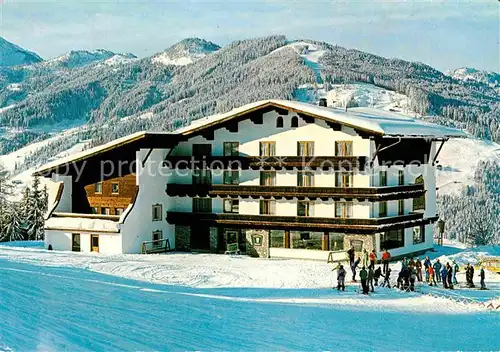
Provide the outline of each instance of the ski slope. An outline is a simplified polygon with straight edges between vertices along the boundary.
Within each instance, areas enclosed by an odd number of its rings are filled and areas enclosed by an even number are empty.
[[[500,328],[500,313],[477,305],[464,305],[445,299],[381,288],[369,296],[358,295],[356,285],[347,286],[347,293],[330,289],[334,276],[328,263],[294,260],[263,260],[240,256],[175,253],[164,255],[106,255],[47,251],[38,247],[21,248],[2,245],[0,251],[0,350],[76,350],[80,351],[157,350],[385,350],[389,349],[446,350],[494,350],[499,347],[495,335]],[[498,288],[496,277],[488,277],[487,285]],[[459,254],[460,249],[448,249],[447,255]],[[440,332],[445,327],[449,333],[429,334],[428,331]],[[456,336],[470,336],[474,338],[460,339]],[[489,290],[489,294],[499,294],[494,290]]]

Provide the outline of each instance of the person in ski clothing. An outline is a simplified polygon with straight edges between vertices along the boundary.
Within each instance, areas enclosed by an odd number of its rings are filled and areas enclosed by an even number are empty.
[[[396,288],[397,287],[399,289],[404,287],[403,281],[406,274],[407,269],[404,266],[400,271],[398,275],[397,282]]]
[[[404,257],[401,263],[401,269],[408,268],[408,261],[406,257]]]
[[[466,267],[466,276],[467,286],[471,288],[474,288],[475,286],[473,282],[474,271],[474,267],[472,266],[468,263]]]
[[[369,267],[370,267],[375,270],[375,265],[377,258],[376,251],[374,248],[369,254],[369,259],[370,263]]]
[[[391,257],[390,253],[386,250],[385,249],[382,255],[383,271],[384,274],[387,273],[387,272],[389,268],[389,261]]]
[[[382,274],[381,267],[379,266],[374,272],[374,276],[375,286],[378,286],[378,281]]]
[[[411,257],[408,263],[408,267],[412,270],[415,269],[415,262],[413,257]]]
[[[434,270],[432,266],[429,266],[428,268],[429,280],[430,286],[437,286],[437,283],[435,278],[435,274]]]
[[[367,272],[365,267],[363,266],[360,272],[361,283],[362,289],[362,293],[364,294],[368,294],[368,286],[367,284],[368,272]]]
[[[338,282],[337,289],[340,291],[341,288],[343,292],[344,290],[345,292],[345,281],[346,271],[343,266],[344,265],[340,265],[337,271],[337,284]]]
[[[432,267],[431,261],[430,260],[428,256],[427,256],[424,261],[424,265],[426,273],[426,282],[430,282],[429,268]]]
[[[410,280],[410,291],[414,291],[415,287],[415,282],[417,278],[416,271],[415,269],[411,269],[410,273],[410,277],[409,282]]]
[[[448,263],[446,264],[447,274],[447,278],[446,276],[448,288],[453,289],[452,276],[453,278],[453,270],[452,266]]]
[[[358,259],[352,263],[351,267],[352,275],[352,281],[355,282],[356,282],[356,269],[358,266],[361,260],[359,256]]]
[[[368,270],[368,274],[367,283],[368,289],[371,289],[371,292],[374,292],[374,283],[373,285],[374,277],[374,271],[372,267],[369,267]]]
[[[437,280],[437,282],[439,282],[441,281],[441,277],[440,275],[442,266],[439,259],[437,259],[433,266],[434,272],[436,276]]]
[[[369,255],[366,249],[364,247],[362,254],[362,267],[368,267],[368,259]]]
[[[453,272],[453,277],[452,275],[453,284],[458,284],[458,282],[456,278],[456,275],[459,270],[459,266],[456,262],[455,260],[452,261],[453,265],[452,264]]]
[[[387,273],[386,271],[385,276],[383,275],[380,276],[384,277],[384,281],[382,282],[381,287],[385,287],[387,285],[388,288],[391,288],[390,283],[390,277],[391,269],[389,268],[387,268]]]
[[[443,266],[441,270],[441,277],[443,285],[443,286],[445,289],[448,288],[447,283],[447,270],[445,266]]]
[[[347,251],[347,254],[349,262],[351,268],[355,260],[355,251],[354,246],[350,246],[352,247]]]
[[[421,263],[420,258],[417,258],[417,260],[415,262],[416,273],[417,279],[420,283],[423,280],[422,275],[422,261]]]
[[[485,283],[484,279],[485,281],[485,273],[484,268],[485,267],[481,266],[480,275],[479,274],[480,278],[480,281],[481,289],[486,289]]]

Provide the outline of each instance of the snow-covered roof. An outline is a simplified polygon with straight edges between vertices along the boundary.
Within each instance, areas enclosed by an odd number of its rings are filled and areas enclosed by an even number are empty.
[[[118,219],[118,216],[108,216],[87,214],[59,213],[53,213],[51,217],[46,220],[45,225],[45,229],[50,230],[59,230],[83,232],[104,233],[119,233],[120,231]]]
[[[66,157],[55,160],[44,165],[36,170],[35,170],[34,174],[42,175],[48,171],[66,164],[84,160],[92,156],[97,155],[127,144],[137,141],[146,137],[149,135],[174,135],[170,132],[152,132],[140,131],[114,140],[99,146],[94,147],[84,151],[70,155]]]
[[[325,107],[301,102],[284,100],[263,100],[241,106],[226,113],[209,116],[195,121],[186,127],[174,131],[183,134],[189,134],[214,124],[222,123],[235,117],[266,107],[271,106],[309,115],[313,117],[337,123],[367,131],[377,135],[388,136],[407,136],[434,137],[438,138],[449,137],[467,137],[466,133],[460,130],[431,123],[418,119],[409,117],[401,114],[376,109],[366,108],[351,108],[346,111],[342,109],[330,107]]]

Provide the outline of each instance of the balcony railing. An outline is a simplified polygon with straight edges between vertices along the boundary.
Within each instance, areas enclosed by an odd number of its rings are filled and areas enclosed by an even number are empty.
[[[295,198],[302,199],[306,198],[313,199],[331,199],[335,200],[344,199],[353,199],[375,201],[380,201],[413,198],[419,197],[425,194],[425,189],[423,184],[415,184],[398,186],[361,188],[349,187],[310,187],[288,186],[270,186],[248,185],[206,184],[167,184],[166,189],[166,193],[170,196],[206,197],[261,198],[281,198],[290,199]]]
[[[405,215],[382,218],[336,218],[289,216],[269,215],[248,215],[244,214],[206,213],[173,212],[171,211],[167,213],[167,220],[170,224],[183,225],[202,224],[208,226],[226,226],[257,229],[277,229],[305,231],[328,231],[347,232],[374,233],[393,229],[409,227],[434,222],[437,218],[424,218],[422,213],[413,213]]]
[[[291,170],[295,168],[300,169],[345,170],[355,170],[364,171],[367,158],[363,156],[266,156],[167,156],[164,162],[164,166],[176,169],[240,169],[245,170],[250,169],[254,170],[281,169],[286,169]]]

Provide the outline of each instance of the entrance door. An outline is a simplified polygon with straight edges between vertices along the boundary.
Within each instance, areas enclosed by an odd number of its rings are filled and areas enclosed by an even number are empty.
[[[94,252],[99,252],[99,235],[91,235],[91,251]]]
[[[72,251],[75,251],[80,252],[80,234],[74,233],[72,235]]]
[[[224,233],[225,240],[226,244],[226,249],[224,250],[232,252],[240,251],[239,244],[239,233],[238,231],[230,230],[226,230]]]

